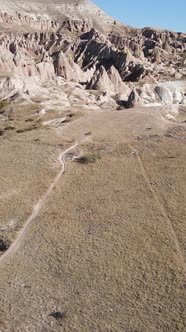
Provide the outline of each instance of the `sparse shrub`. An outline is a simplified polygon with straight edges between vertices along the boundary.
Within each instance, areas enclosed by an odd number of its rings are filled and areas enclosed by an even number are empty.
[[[24,133],[25,131],[25,129],[20,129],[15,132],[19,133]]]
[[[48,316],[50,316],[54,318],[57,320],[64,320],[62,319],[66,318],[66,312],[56,311],[58,312],[53,312]]]
[[[67,115],[69,116],[67,117],[71,118],[75,115],[72,113],[71,113]]]
[[[88,153],[82,156],[77,157],[75,160],[76,162],[84,164],[94,163],[101,158],[100,154],[98,153]]]
[[[0,252],[4,252],[5,251],[9,248],[10,244],[10,243],[7,239],[3,238],[0,238]]]
[[[37,126],[36,125],[32,125],[32,126],[27,128],[19,129],[15,132],[19,133],[23,133],[34,130],[35,129],[37,129]]]
[[[8,106],[8,101],[4,100],[0,100],[0,110]]]
[[[9,126],[5,127],[5,129],[6,131],[13,130],[16,128],[12,126]]]
[[[31,118],[29,118],[24,121],[26,122],[31,122],[35,119]]]

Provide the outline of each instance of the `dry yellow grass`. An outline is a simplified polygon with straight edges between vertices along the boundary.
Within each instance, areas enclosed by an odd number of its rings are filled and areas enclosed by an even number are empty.
[[[25,115],[24,107],[15,107],[15,111],[10,121],[9,117],[3,124],[6,129],[12,126],[16,129],[9,130],[5,130],[4,134],[0,139],[0,177],[1,181],[0,192],[0,235],[12,241],[19,230],[22,226],[32,210],[34,205],[47,189],[60,168],[59,163],[57,159],[59,154],[65,147],[64,139],[56,135],[53,129],[47,128],[43,128],[38,122],[35,113],[35,108],[31,104],[30,110],[28,106]],[[33,120],[32,123],[25,121],[29,115],[29,109]],[[33,124],[35,127],[31,128]]]
[[[69,161],[65,175],[61,179],[26,236],[19,250],[1,265],[0,288],[2,323],[1,332],[16,331],[48,332],[52,331],[87,332],[91,331],[110,332],[151,332],[184,331],[186,327],[185,316],[186,301],[185,286],[185,197],[185,156],[186,152],[184,127],[168,127],[167,123],[146,114],[137,113],[131,112],[93,114],[76,122],[62,131],[58,129],[58,134],[64,135],[73,141],[85,138],[87,132],[91,132],[91,140],[80,145],[79,152],[100,154],[101,158],[90,164],[81,164]],[[54,311],[65,312],[64,319],[57,320],[49,315]]]

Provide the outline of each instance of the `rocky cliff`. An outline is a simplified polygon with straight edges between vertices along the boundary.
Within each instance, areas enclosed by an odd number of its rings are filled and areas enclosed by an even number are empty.
[[[186,34],[147,28],[141,30],[127,27],[115,21],[104,13],[96,6],[88,1],[56,1],[33,0],[31,1],[0,1],[1,8],[0,17],[0,48],[1,98],[8,98],[18,93],[33,91],[36,86],[41,85],[45,82],[60,77],[69,82],[73,81],[81,84],[84,89],[106,91],[127,103],[128,106],[133,105],[128,98],[135,94],[134,100],[143,104],[151,102],[180,103],[185,104],[185,92],[184,88],[177,92],[176,87],[169,92],[172,97],[168,98],[164,87],[160,86],[159,81],[169,81],[186,80]]]

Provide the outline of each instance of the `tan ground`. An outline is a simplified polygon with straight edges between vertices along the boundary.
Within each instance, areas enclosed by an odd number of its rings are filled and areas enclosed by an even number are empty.
[[[75,142],[81,142],[76,154],[88,152],[92,154],[98,153],[102,157],[94,163],[82,164],[68,160],[66,172],[59,182],[21,244],[19,250],[2,262],[0,276],[1,320],[0,331],[22,332],[49,332],[66,331],[87,332],[91,331],[108,332],[164,332],[185,331],[186,327],[186,282],[185,278],[186,242],[185,210],[186,193],[185,178],[186,136],[185,125],[171,124],[154,115],[133,110],[133,111],[93,113],[68,125],[65,130],[61,125],[56,129],[41,129],[21,134],[29,140],[24,144],[17,141],[17,136],[2,143],[6,150],[2,156],[4,167],[1,166],[0,175],[4,180],[10,173],[11,182],[7,188],[23,188],[24,192],[16,206],[13,214],[22,213],[22,201],[24,196],[30,202],[25,208],[25,214],[29,213],[31,199],[41,193],[55,175],[59,166],[55,159],[59,152]],[[63,319],[56,320],[49,315],[54,311],[65,312]],[[22,180],[20,170],[19,155],[23,157],[24,163]],[[41,149],[37,141],[31,142],[36,132],[40,134]],[[15,151],[16,168],[8,161]],[[31,165],[34,155],[34,164],[39,166],[33,171]],[[14,187],[11,173],[18,179]],[[28,171],[36,177],[35,181],[29,178]],[[10,207],[15,197],[13,193],[10,200]],[[40,190],[35,188],[38,180]],[[24,183],[28,183],[28,188],[25,188]],[[54,144],[44,144],[50,141]]]

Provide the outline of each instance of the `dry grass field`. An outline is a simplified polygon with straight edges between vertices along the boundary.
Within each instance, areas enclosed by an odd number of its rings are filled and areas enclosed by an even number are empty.
[[[137,110],[119,112],[95,112],[72,122],[66,126],[62,125],[57,128],[38,128],[29,132],[14,135],[0,140],[1,152],[0,176],[2,183],[0,197],[1,210],[3,214],[1,224],[7,227],[6,235],[12,240],[16,233],[8,230],[11,221],[18,220],[19,227],[23,224],[33,205],[48,186],[57,173],[60,166],[56,159],[60,152],[76,142],[80,144],[73,153],[66,156],[67,163],[65,172],[43,206],[39,214],[20,243],[19,249],[8,256],[0,264],[0,306],[0,332],[7,332],[140,332],[182,332],[186,330],[186,245],[186,209],[185,205],[186,197],[186,131],[185,124],[169,123],[148,110],[144,113]],[[75,156],[88,156],[85,163],[71,157]]]

